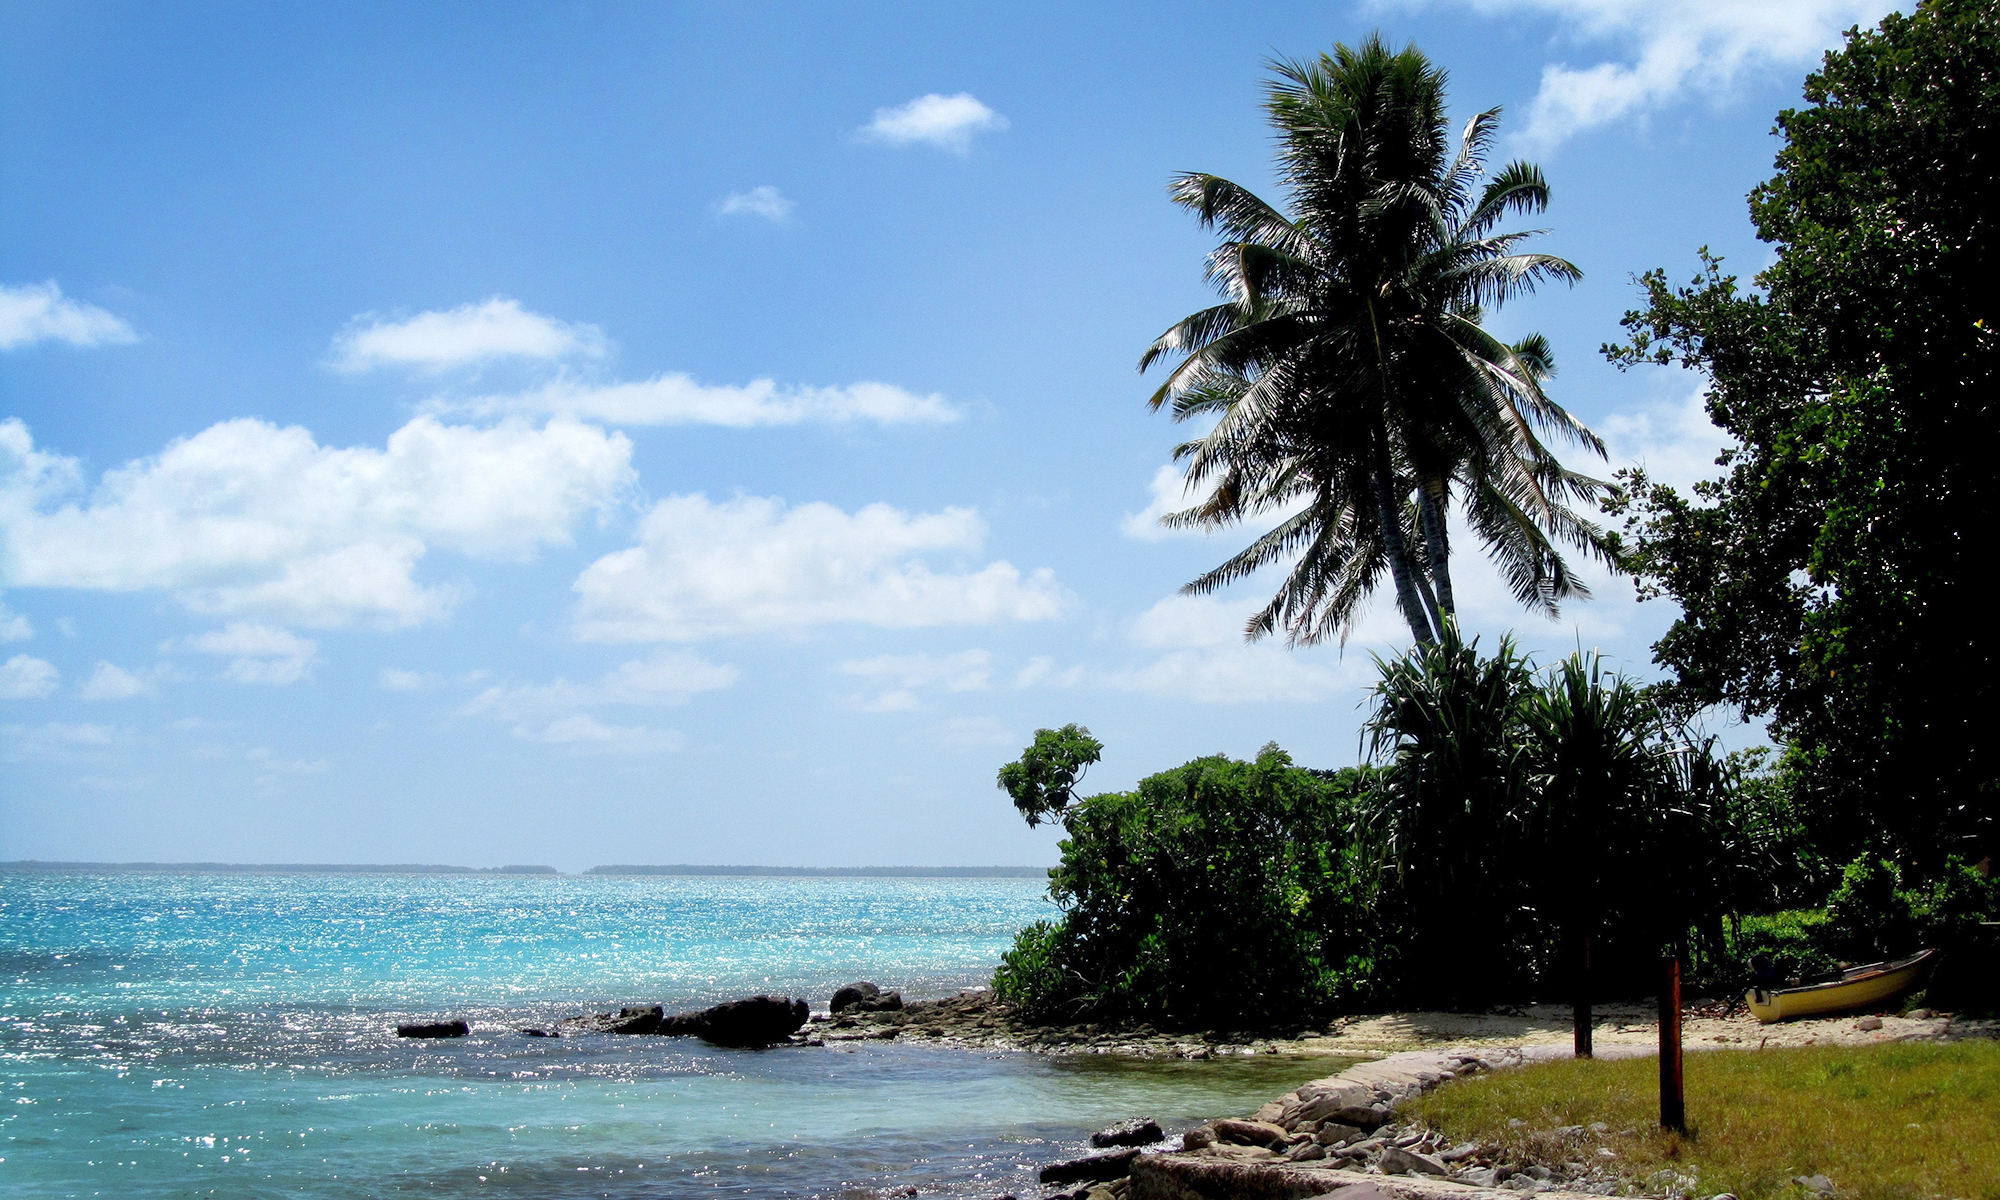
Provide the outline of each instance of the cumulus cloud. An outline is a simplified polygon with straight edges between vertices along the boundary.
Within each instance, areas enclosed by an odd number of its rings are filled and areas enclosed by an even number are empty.
[[[592,682],[578,684],[560,678],[549,684],[488,688],[462,708],[462,714],[502,720],[526,720],[599,707],[679,705],[702,692],[729,688],[740,674],[734,665],[712,663],[693,653],[669,651],[647,659],[626,662]]]
[[[0,643],[27,640],[34,636],[33,624],[23,615],[15,613],[4,604],[0,602]]]
[[[71,763],[102,759],[102,750],[118,741],[118,729],[100,724],[50,722],[37,726],[8,725],[0,728],[8,743],[5,758],[10,761],[36,760]]]
[[[984,716],[948,719],[936,729],[937,737],[947,746],[964,751],[978,750],[983,751],[994,747],[1019,748],[1024,740],[996,719]]]
[[[383,449],[321,447],[307,430],[248,419],[227,421],[169,445],[161,454],[108,471],[82,499],[83,475],[75,460],[39,450],[18,419],[0,423],[0,585],[122,591],[162,589],[196,612],[321,627],[360,623],[396,628],[442,617],[459,598],[451,587],[425,587],[414,580],[416,564],[433,547],[489,559],[527,560],[544,546],[568,544],[573,526],[588,512],[606,512],[635,482],[629,439],[565,419],[484,429],[450,425],[422,415],[392,434]]]
[[[164,652],[191,651],[225,657],[231,659],[224,671],[224,678],[246,683],[291,684],[307,678],[318,661],[317,642],[282,629],[248,622],[234,622],[223,629],[169,641],[160,647]]]
[[[1169,464],[1157,468],[1148,485],[1149,503],[1139,511],[1127,514],[1120,520],[1120,530],[1125,536],[1142,541],[1159,541],[1174,538],[1204,538],[1230,536],[1248,538],[1269,530],[1297,511],[1303,505],[1290,505],[1254,515],[1223,532],[1193,528],[1170,528],[1160,523],[1163,516],[1203,503],[1213,491],[1213,480],[1206,482],[1202,488],[1192,494],[1186,489],[1182,467]]]
[[[1589,65],[1547,64],[1518,139],[1531,149],[1548,149],[1579,133],[1646,113],[1691,97],[1725,95],[1750,76],[1771,71],[1793,72],[1816,63],[1822,52],[1839,44],[1841,31],[1853,25],[1873,23],[1896,6],[1877,0],[1458,0],[1483,16],[1512,18],[1525,13],[1553,17],[1567,41],[1618,46],[1617,57]]]
[[[985,650],[975,649],[948,655],[887,655],[842,662],[839,671],[867,680],[872,690],[849,697],[849,703],[865,711],[903,711],[921,707],[917,692],[925,689],[959,692],[983,690],[991,685],[992,655]]]
[[[787,198],[775,186],[763,185],[745,191],[730,194],[717,204],[717,212],[721,215],[753,215],[762,217],[776,223],[787,221],[795,206],[793,201]]]
[[[870,381],[831,387],[781,386],[771,379],[759,379],[743,386],[703,384],[685,374],[669,373],[648,380],[602,384],[562,381],[514,395],[459,398],[440,397],[428,403],[431,411],[477,415],[558,415],[616,425],[704,424],[738,428],[874,420],[884,424],[941,423],[957,420],[961,414],[939,394],[920,395],[885,383]]]
[[[1049,619],[1065,611],[1070,597],[1045,567],[1026,575],[1005,560],[966,570],[936,570],[920,557],[929,552],[976,553],[984,539],[984,524],[972,509],[911,514],[878,502],[851,514],[821,501],[788,507],[779,499],[748,497],[716,503],[698,494],[662,499],[643,519],[637,545],[605,556],[586,568],[574,585],[580,599],[576,623],[582,637],[605,641],[689,640],[760,631],[794,632],[822,624],[853,623],[899,628]]]
[[[1009,128],[1008,120],[966,92],[948,96],[930,93],[898,106],[877,109],[870,123],[858,131],[864,139],[890,145],[928,144],[962,155],[968,153],[974,134]]]
[[[43,341],[57,341],[80,347],[136,342],[137,335],[127,322],[102,308],[66,297],[53,279],[43,283],[14,286],[0,284],[0,350],[9,350]]]
[[[591,325],[569,323],[524,309],[517,300],[497,296],[482,302],[447,310],[426,311],[404,320],[391,320],[374,313],[358,314],[333,341],[327,362],[337,370],[353,373],[385,366],[401,366],[434,371],[508,358],[546,361],[604,354],[608,345],[600,329]]]
[[[619,754],[635,756],[678,751],[685,746],[685,737],[676,731],[634,726],[608,725],[587,714],[579,714],[538,725],[517,727],[514,734],[527,740],[555,746],[579,753]]]
[[[123,699],[157,694],[157,687],[153,679],[121,668],[107,661],[100,660],[96,664],[92,675],[79,688],[78,695],[85,700],[100,700]]]
[[[1260,599],[1233,600],[1175,595],[1157,602],[1134,621],[1130,637],[1136,645],[1163,652],[1142,665],[1105,672],[1099,682],[1114,689],[1203,703],[1316,702],[1353,687],[1361,678],[1354,665],[1332,648],[1301,651],[1288,650],[1280,639],[1245,643],[1242,627],[1261,603]]]
[[[46,697],[55,691],[60,681],[60,673],[54,665],[44,660],[23,654],[18,654],[0,664],[0,699],[36,699]]]
[[[1605,438],[1610,469],[1632,464],[1644,468],[1652,479],[1684,491],[1697,480],[1718,477],[1720,470],[1715,461],[1731,439],[1710,420],[1705,407],[1706,379],[1692,371],[1683,373],[1679,394],[1633,409],[1612,414],[1597,424],[1598,432]]]
[[[378,686],[384,690],[395,691],[417,691],[425,687],[429,681],[425,675],[419,672],[396,668],[385,667],[378,672]]]

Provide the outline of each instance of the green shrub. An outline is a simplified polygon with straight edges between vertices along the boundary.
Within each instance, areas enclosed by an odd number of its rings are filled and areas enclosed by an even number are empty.
[[[1213,755],[1147,778],[1133,791],[1088,797],[1063,808],[1062,864],[1051,873],[1050,895],[1066,910],[1061,920],[1022,930],[995,975],[995,992],[1045,1018],[1146,1020],[1166,1027],[1199,1028],[1302,1025],[1321,1018],[1358,986],[1351,973],[1372,963],[1368,915],[1359,906],[1349,829],[1369,776],[1365,771],[1316,772],[1299,768],[1277,746],[1267,746],[1253,763]]]
[[[1746,984],[1752,973],[1750,963],[1757,956],[1767,957],[1780,980],[1800,980],[1830,975],[1838,971],[1839,961],[1831,949],[1832,938],[1828,917],[1824,909],[1801,909],[1740,918],[1731,933],[1728,946],[1730,962],[1725,986],[1730,990]]]

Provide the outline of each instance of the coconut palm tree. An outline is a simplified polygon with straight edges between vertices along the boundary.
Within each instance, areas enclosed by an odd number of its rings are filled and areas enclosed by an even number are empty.
[[[1557,547],[1564,542],[1610,560],[1602,534],[1569,506],[1598,496],[1607,485],[1564,468],[1542,440],[1553,432],[1602,456],[1602,442],[1546,395],[1542,384],[1554,367],[1545,340],[1505,343],[1482,327],[1484,313],[1544,281],[1574,282],[1581,274],[1565,259],[1516,249],[1537,231],[1494,232],[1509,214],[1544,211],[1550,191],[1538,167],[1516,161],[1487,177],[1486,160],[1498,128],[1498,109],[1474,116],[1453,144],[1444,109],[1444,74],[1413,48],[1393,52],[1373,37],[1310,62],[1274,61],[1266,108],[1279,137],[1278,172],[1293,201],[1290,215],[1233,182],[1203,173],[1177,177],[1171,196],[1224,238],[1207,267],[1225,301],[1174,324],[1141,357],[1141,371],[1170,356],[1183,359],[1150,400],[1180,420],[1211,416],[1213,429],[1176,449],[1190,492],[1209,489],[1204,500],[1167,518],[1168,525],[1218,527],[1271,511],[1286,514],[1276,527],[1183,590],[1206,593],[1278,561],[1294,564],[1276,596],[1245,628],[1253,639],[1283,628],[1292,644],[1307,644],[1349,629],[1359,605],[1388,572],[1400,610],[1420,644],[1435,641],[1456,612],[1450,574],[1448,518],[1455,501],[1525,604],[1552,612],[1562,599],[1587,594]]]

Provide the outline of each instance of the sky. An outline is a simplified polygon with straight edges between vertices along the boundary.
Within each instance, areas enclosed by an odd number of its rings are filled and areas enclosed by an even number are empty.
[[[1601,356],[1646,269],[1690,278],[1705,245],[1747,278],[1770,260],[1749,226],[1743,196],[1772,169],[1773,121],[1842,30],[1889,8],[1844,0],[1410,0],[1404,3],[795,5],[773,3],[173,5],[0,1],[0,859],[545,864],[983,865],[1053,863],[1058,831],[1027,828],[992,781],[1040,727],[1084,723],[1107,747],[1085,790],[1113,790],[1202,754],[1250,755],[1274,740],[1307,767],[1354,765],[1375,661],[1409,640],[1385,594],[1342,645],[1245,644],[1240,628],[1276,582],[1254,578],[1209,598],[1177,593],[1256,531],[1170,535],[1156,517],[1186,503],[1169,457],[1187,430],[1150,411],[1137,357],[1174,320],[1212,302],[1201,268],[1213,239],[1165,196],[1176,171],[1224,174],[1278,201],[1260,100],[1270,58],[1311,56],[1377,30],[1447,69],[1456,120],[1502,105],[1501,158],[1539,161],[1554,189],[1535,247],[1572,259],[1585,275],[1493,314],[1501,333],[1545,332],[1560,364],[1551,392],[1610,444],[1598,475],[1635,463],[1678,484],[1706,475],[1723,440],[1701,412],[1701,379],[1666,368],[1620,373]],[[1551,620],[1516,608],[1466,537],[1454,558],[1463,622],[1487,644],[1510,632],[1542,661],[1594,648],[1640,679],[1674,610],[1593,569],[1594,595]],[[1760,736],[1718,715],[1713,730],[1742,745]]]

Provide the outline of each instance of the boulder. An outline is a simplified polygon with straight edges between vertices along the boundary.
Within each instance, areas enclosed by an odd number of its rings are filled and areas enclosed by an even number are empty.
[[[1289,1134],[1281,1127],[1268,1122],[1251,1120],[1223,1119],[1211,1123],[1217,1140],[1232,1143],[1278,1148],[1286,1146],[1289,1141]]]
[[[1443,1177],[1449,1174],[1447,1168],[1435,1158],[1396,1146],[1387,1146],[1383,1151],[1379,1161],[1380,1170],[1385,1174],[1423,1174]]]
[[[1296,1128],[1305,1123],[1321,1121],[1348,1106],[1367,1106],[1373,1099],[1372,1091],[1364,1086],[1348,1084],[1321,1089],[1309,1087],[1301,1090],[1297,1099],[1283,1105],[1274,1121],[1289,1128]]]
[[[398,1024],[396,1028],[396,1036],[405,1038],[436,1039],[467,1037],[470,1032],[469,1024],[462,1019],[441,1022]]]
[[[1365,1137],[1365,1131],[1358,1127],[1329,1120],[1321,1123],[1314,1138],[1321,1145],[1343,1145],[1361,1140]]]
[[[663,1006],[626,1006],[617,1012],[567,1018],[558,1024],[572,1026],[574,1032],[629,1034],[655,1034],[660,1032],[663,1019]]]
[[[1350,1105],[1341,1107],[1326,1115],[1325,1119],[1329,1119],[1339,1123],[1372,1130],[1389,1122],[1393,1116],[1392,1111],[1384,1107],[1369,1105]]]
[[[794,1032],[807,1023],[809,1012],[806,1000],[760,995],[714,1006],[707,1009],[676,1014],[660,1020],[656,1032],[669,1036],[697,1036],[717,1045],[735,1047],[758,1047],[785,1041]]]
[[[1140,1155],[1136,1147],[1084,1156],[1083,1158],[1053,1164],[1041,1170],[1039,1177],[1041,1182],[1047,1184],[1077,1183],[1107,1181],[1128,1175],[1132,1162]]]
[[[876,999],[880,994],[880,989],[877,984],[867,981],[859,981],[838,989],[833,995],[828,1009],[831,1013],[837,1015],[855,1007],[865,1001]]]
[[[1148,1118],[1134,1118],[1092,1133],[1090,1140],[1092,1145],[1097,1148],[1123,1147],[1149,1145],[1164,1140],[1164,1132],[1155,1120]]]

